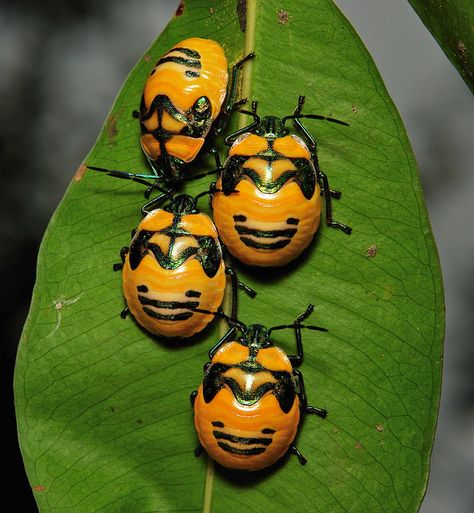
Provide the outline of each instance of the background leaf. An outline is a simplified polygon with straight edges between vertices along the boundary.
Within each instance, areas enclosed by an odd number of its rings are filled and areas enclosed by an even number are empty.
[[[110,270],[120,248],[128,243],[130,230],[138,223],[142,192],[140,186],[81,170],[51,222],[40,253],[34,299],[21,344],[15,383],[20,436],[26,465],[41,512],[144,511],[199,510],[210,505],[213,511],[235,508],[259,511],[319,510],[324,511],[417,511],[424,490],[439,397],[441,345],[443,330],[442,292],[437,257],[427,220],[414,160],[399,118],[363,45],[330,1],[295,2],[286,11],[272,1],[251,3],[255,10],[248,12],[247,46],[254,44],[257,55],[249,82],[249,98],[258,100],[261,114],[284,115],[292,111],[299,93],[308,96],[305,110],[348,120],[350,128],[315,122],[306,124],[318,139],[320,160],[334,187],[343,191],[343,198],[335,206],[335,218],[355,227],[351,237],[322,226],[313,246],[301,260],[288,268],[265,273],[242,269],[242,279],[256,287],[260,295],[253,302],[242,296],[239,309],[244,322],[280,323],[292,320],[311,301],[317,305],[313,321],[330,329],[329,334],[306,334],[304,372],[310,403],[329,409],[328,420],[306,419],[297,444],[310,463],[304,468],[292,457],[271,471],[241,477],[212,467],[191,455],[196,442],[187,394],[199,384],[208,348],[218,336],[215,325],[196,340],[176,347],[150,338],[130,319],[123,321],[117,316],[123,305],[119,276]],[[138,142],[139,128],[130,113],[138,104],[144,79],[158,57],[175,42],[191,35],[211,37],[222,42],[231,63],[243,55],[245,43],[234,2],[187,1],[183,13],[175,19],[130,75],[87,162],[122,169],[147,169]],[[292,337],[279,332],[277,342],[292,351]],[[368,247],[377,247],[376,256],[367,257]],[[205,187],[203,181],[192,185],[194,192]]]
[[[412,6],[450,60],[457,69],[470,89],[474,92],[474,3],[470,0],[446,0],[440,1],[408,0]]]

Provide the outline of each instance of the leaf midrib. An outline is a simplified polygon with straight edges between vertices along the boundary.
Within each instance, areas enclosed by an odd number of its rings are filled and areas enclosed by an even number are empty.
[[[245,7],[246,11],[246,21],[244,47],[244,57],[254,51],[255,47],[255,34],[258,0],[247,1]],[[204,487],[203,513],[210,513],[214,488],[215,469],[213,460],[208,456],[206,466],[206,475]],[[249,98],[253,64],[253,59],[250,59],[243,68],[242,72],[241,93],[241,98]],[[229,312],[232,302],[232,288],[228,281],[226,286],[223,307],[225,312]],[[240,129],[248,124],[248,119],[245,114],[238,113],[238,128]],[[219,331],[221,336],[225,334],[228,329],[228,326],[225,320],[220,320],[220,324]]]

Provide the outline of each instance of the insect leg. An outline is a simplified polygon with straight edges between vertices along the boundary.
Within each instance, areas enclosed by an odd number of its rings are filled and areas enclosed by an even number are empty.
[[[121,263],[117,263],[113,264],[113,270],[116,271],[120,270],[122,269],[125,262],[126,255],[127,255],[129,251],[129,247],[123,247],[120,252]]]
[[[220,118],[214,130],[214,135],[220,135],[227,125],[230,116],[232,112],[236,107],[246,103],[247,99],[242,99],[236,102],[238,75],[240,69],[244,63],[253,58],[256,55],[252,52],[236,63],[232,69],[229,90],[227,96],[226,103],[221,112]]]
[[[301,465],[305,465],[307,462],[306,458],[302,455],[300,451],[293,445],[291,445],[288,450],[288,451],[297,456],[299,461]]]
[[[305,388],[304,381],[302,373],[298,369],[294,369],[293,374],[297,383],[299,391],[298,395],[300,399],[302,410],[305,413],[311,414],[315,414],[325,419],[327,415],[327,410],[317,407],[307,405],[307,400]]]
[[[322,181],[322,192],[325,200],[326,220],[326,224],[331,227],[341,229],[344,233],[349,234],[352,232],[352,228],[342,223],[333,220],[332,213],[331,191],[329,187],[328,179],[325,173],[319,168],[317,168],[318,178],[321,184]],[[338,192],[337,190],[332,192]]]

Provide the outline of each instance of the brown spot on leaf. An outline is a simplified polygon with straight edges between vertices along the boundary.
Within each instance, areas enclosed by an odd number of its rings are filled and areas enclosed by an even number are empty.
[[[457,44],[457,48],[460,53],[463,54],[465,53],[466,49],[466,48],[465,44],[461,41],[460,40]]]
[[[376,430],[379,432],[383,432],[384,430],[384,426],[380,424],[376,426]]]
[[[46,490],[46,487],[42,485],[37,485],[32,488],[34,490],[32,491],[38,492],[42,492]]]
[[[209,8],[209,13],[212,15],[214,15],[216,11],[214,11],[216,10],[212,7]]]
[[[376,245],[374,244],[373,244],[369,246],[366,253],[367,257],[372,258],[375,256],[376,256],[378,249]]]
[[[176,11],[175,16],[177,16],[177,17],[182,15],[184,11],[185,7],[185,2],[186,1],[182,0],[181,1]]]
[[[354,103],[351,108],[351,109],[354,114],[358,112],[358,109],[356,105]]]
[[[280,24],[286,24],[289,20],[290,17],[288,11],[284,10],[285,9],[280,9],[277,14],[277,22]]]
[[[76,182],[80,182],[82,179],[87,169],[87,167],[83,162],[78,168],[75,173],[74,175],[74,179]]]
[[[246,23],[247,5],[247,1],[245,0],[237,0],[237,5],[236,9],[240,27],[242,32],[246,32]]]
[[[109,141],[109,144],[114,144],[116,136],[117,136],[118,132],[117,126],[118,116],[117,114],[111,114],[108,119],[107,126],[107,133]]]
[[[152,57],[151,55],[147,53],[148,54],[145,54],[143,58],[145,62],[149,62],[150,61]]]
[[[364,447],[362,445],[358,440],[355,445],[356,450],[357,449],[360,449]]]

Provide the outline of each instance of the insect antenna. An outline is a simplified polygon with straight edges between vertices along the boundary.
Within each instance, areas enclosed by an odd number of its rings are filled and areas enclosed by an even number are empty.
[[[291,114],[293,115],[289,115],[282,118],[282,124],[285,125],[286,120],[291,119],[299,119],[303,118],[323,120],[339,124],[345,126],[351,126],[346,122],[342,121],[335,118],[322,116],[323,115],[312,114],[308,114],[304,115],[300,114]]]
[[[243,109],[239,109],[238,113],[239,112],[248,115],[253,116],[254,120],[254,122],[258,123],[260,122],[260,118],[257,113],[257,108],[258,102],[256,101],[252,101],[252,111],[250,111]]]
[[[291,324],[281,325],[274,326],[268,329],[269,335],[273,331],[292,328],[301,329],[307,329],[317,331],[329,332],[326,328],[321,327],[312,325],[305,325],[300,323],[310,316],[314,310],[314,304],[309,304],[305,311],[297,317],[295,321]]]
[[[220,307],[216,312],[208,310],[199,308],[187,308],[190,310],[197,313],[201,313],[214,315],[216,317],[226,320],[230,325],[243,331],[247,329],[246,325],[240,321],[224,313]]]

